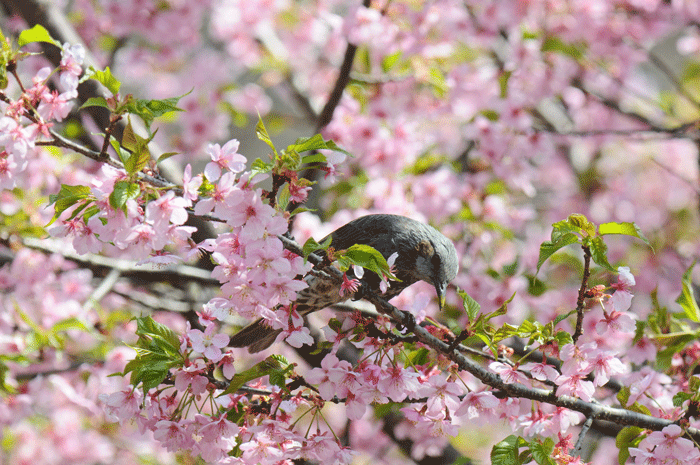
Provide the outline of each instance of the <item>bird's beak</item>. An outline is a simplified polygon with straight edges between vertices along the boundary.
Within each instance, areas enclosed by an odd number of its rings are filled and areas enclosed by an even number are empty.
[[[447,285],[447,283],[438,283],[434,285],[436,286],[435,287],[438,299],[440,311],[442,311],[443,308],[445,304],[445,296]]]

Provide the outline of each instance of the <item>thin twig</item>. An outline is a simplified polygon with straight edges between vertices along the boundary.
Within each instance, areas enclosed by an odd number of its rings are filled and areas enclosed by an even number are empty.
[[[118,123],[121,119],[121,115],[111,115],[110,118],[110,123],[106,130],[105,129],[105,134],[102,147],[100,153],[102,159],[109,159],[107,152],[112,134]]]
[[[220,285],[219,281],[211,276],[211,272],[197,267],[182,264],[169,266],[165,268],[157,268],[145,266],[135,266],[132,260],[122,259],[94,254],[89,254],[80,255],[70,250],[67,250],[64,242],[48,239],[39,239],[27,237],[22,240],[23,244],[28,247],[50,253],[56,253],[72,261],[84,264],[91,268],[113,269],[119,271],[122,276],[138,279],[144,282],[152,282],[173,281],[179,279],[185,279],[200,282],[204,284]]]
[[[583,424],[580,432],[575,446],[571,455],[576,456],[580,455],[581,450],[583,445],[584,439],[594,420],[593,416],[589,416]]]
[[[576,343],[578,339],[582,334],[582,326],[584,314],[584,310],[585,298],[588,286],[588,281],[590,277],[590,271],[591,251],[589,246],[582,246],[584,253],[584,268],[581,286],[578,293],[576,312],[577,312],[577,318],[575,330],[572,336],[574,344]]]
[[[346,49],[343,62],[340,67],[338,77],[326,103],[317,121],[316,128],[316,132],[320,132],[320,130],[329,124],[332,119],[334,111],[340,101],[343,94],[344,90],[350,81],[350,74],[353,64],[355,55],[357,50],[357,46],[349,43]],[[363,0],[363,6],[367,8],[371,5],[371,0]]]

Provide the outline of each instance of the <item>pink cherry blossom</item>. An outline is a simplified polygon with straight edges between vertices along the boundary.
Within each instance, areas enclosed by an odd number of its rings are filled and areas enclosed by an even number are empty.
[[[553,381],[559,386],[556,390],[556,395],[566,395],[579,398],[585,401],[591,401],[594,393],[594,383],[585,380],[585,375],[577,374],[562,374]]]
[[[511,384],[515,383],[526,384],[528,380],[524,373],[520,372],[516,367],[500,362],[493,362],[489,364],[489,369],[500,376],[501,379],[507,384]]]
[[[183,198],[189,201],[189,204],[185,206],[191,206],[193,202],[199,197],[198,190],[201,185],[203,181],[201,175],[198,175],[193,178],[191,175],[192,169],[190,164],[187,164],[184,170],[183,177]]]
[[[454,414],[457,416],[463,416],[465,415],[470,419],[476,418],[497,407],[499,403],[498,399],[490,392],[475,392],[471,391],[465,395],[461,405]]]
[[[205,168],[204,173],[209,181],[214,182],[218,180],[223,170],[228,170],[235,173],[239,173],[245,169],[245,165],[247,161],[245,157],[237,152],[239,145],[239,141],[235,139],[229,141],[222,147],[217,144],[209,144],[206,151],[213,161],[208,163]]]
[[[521,370],[529,371],[532,377],[540,381],[552,381],[559,376],[559,372],[552,366],[545,363],[536,363],[530,362],[521,366]]]
[[[175,197],[174,191],[170,191],[153,201],[149,202],[146,208],[146,216],[157,225],[166,225],[169,223],[176,225],[182,225],[187,221],[188,215],[185,209],[187,205],[187,200],[181,197]]]
[[[222,333],[217,333],[216,328],[214,324],[209,324],[203,332],[197,329],[190,329],[187,334],[191,342],[192,349],[204,355],[205,357],[213,362],[218,362],[223,356],[221,349],[225,348],[228,345],[229,337]]]

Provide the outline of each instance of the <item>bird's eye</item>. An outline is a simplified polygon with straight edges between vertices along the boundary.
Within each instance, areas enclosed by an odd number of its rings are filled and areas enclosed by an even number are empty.
[[[441,265],[441,259],[439,255],[437,253],[433,255],[431,259],[431,263],[434,269],[439,269]]]

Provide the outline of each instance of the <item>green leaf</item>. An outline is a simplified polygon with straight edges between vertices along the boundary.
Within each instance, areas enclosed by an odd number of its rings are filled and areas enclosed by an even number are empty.
[[[305,137],[299,138],[292,144],[291,144],[284,150],[288,152],[293,151],[299,153],[307,151],[322,149],[327,148],[325,142],[323,138],[320,134],[316,134],[310,137]]]
[[[512,74],[512,71],[504,71],[499,74],[498,79],[500,90],[500,98],[505,99],[508,95],[508,82]]]
[[[53,194],[49,196],[49,206],[55,204],[54,209],[55,213],[50,222],[45,226],[48,226],[54,222],[60,215],[64,211],[84,199],[87,198],[90,193],[90,187],[79,185],[73,186],[62,184],[58,194]]]
[[[178,365],[172,361],[167,357],[155,354],[142,353],[126,364],[123,376],[131,372],[130,381],[133,386],[137,387],[141,385],[144,392],[156,387],[167,377],[170,369]]]
[[[413,350],[406,354],[408,362],[409,360],[412,365],[421,366],[428,362],[430,357],[431,352],[425,348],[419,348],[421,349]]]
[[[276,157],[278,153],[266,129],[261,117],[259,115],[259,119],[255,129],[257,137],[268,145],[272,150]]]
[[[641,239],[646,244],[651,247],[650,243],[635,223],[629,222],[622,222],[620,223],[614,222],[599,224],[598,231],[600,235],[618,234],[632,236]]]
[[[49,32],[41,25],[38,24],[30,29],[22,31],[19,36],[18,41],[19,48],[27,44],[37,42],[43,42],[50,43],[59,47],[62,45],[59,42],[52,38]]]
[[[321,250],[327,250],[330,246],[333,239],[329,236],[323,244],[320,244],[313,239],[314,238],[309,238],[304,244],[302,248],[302,252],[305,260],[307,259],[308,255],[316,251]]]
[[[387,72],[394,67],[394,66],[402,56],[402,52],[400,50],[384,57],[381,64],[383,72]]]
[[[273,163],[267,163],[258,158],[252,162],[251,167],[251,179],[258,174],[271,172],[270,171],[273,169],[274,165]]]
[[[109,105],[104,97],[91,97],[82,105],[81,105],[80,109],[86,108],[89,107],[102,107],[111,110],[110,106]]]
[[[278,192],[277,199],[277,207],[279,211],[286,211],[290,201],[291,196],[289,188],[289,183],[285,183],[282,187]]]
[[[480,310],[480,304],[477,302],[463,290],[458,288],[457,291],[458,295],[462,298],[464,307],[466,311],[469,318],[470,322],[474,322]]]
[[[392,279],[397,280],[391,271],[389,266],[386,260],[382,254],[371,246],[364,244],[356,244],[348,248],[344,255],[351,260],[353,264],[358,265],[381,276],[385,275]]]
[[[184,359],[179,350],[180,344],[178,336],[168,327],[155,321],[151,316],[135,318],[137,325],[136,333],[139,337],[135,347],[136,358],[128,362],[122,375],[131,373],[130,382],[135,386],[142,385],[144,392],[159,385],[168,374],[170,369],[184,364]]]
[[[643,437],[642,434],[645,430],[636,426],[627,426],[618,433],[615,440],[616,447],[619,449],[618,462],[621,465],[625,464],[630,456],[629,451],[629,447],[636,447],[641,441]]]
[[[700,322],[700,309],[696,300],[692,284],[692,272],[695,265],[695,261],[683,274],[682,283],[682,291],[676,301],[681,307],[685,316],[692,321],[697,323]]]
[[[300,213],[309,211],[310,212],[316,211],[316,209],[313,209],[305,207],[297,207],[297,208],[293,210],[290,214],[290,217],[292,217]]]
[[[433,93],[440,98],[444,97],[449,89],[447,85],[446,80],[445,74],[441,68],[435,67],[430,67],[428,75],[428,82],[431,84]]]
[[[538,440],[533,440],[530,445],[530,451],[534,460],[540,465],[553,465],[556,463],[552,457],[552,453],[554,449],[555,444],[552,438],[546,438],[541,442]]]
[[[674,395],[672,400],[674,407],[681,407],[684,402],[692,398],[693,396],[692,394],[684,392],[679,392]],[[692,379],[695,378],[697,379],[697,377],[690,378]]]
[[[593,237],[596,233],[596,228],[594,224],[588,220],[585,216],[581,214],[576,213],[569,216],[566,221],[571,227],[579,229],[579,233],[583,235],[584,234]]]
[[[566,331],[562,330],[560,330],[555,333],[554,338],[557,342],[560,348],[567,344],[571,344],[573,343],[573,339],[571,334]]]
[[[700,392],[700,377],[696,376],[692,376],[688,381],[688,387],[690,391],[691,392],[696,393]]]
[[[318,163],[326,163],[327,159],[325,155],[319,152],[304,156],[301,161],[301,163],[305,164]]]
[[[300,153],[315,150],[330,150],[342,152],[349,155],[349,153],[338,146],[331,140],[324,140],[320,134],[315,135],[307,138],[298,138],[295,143],[288,146],[285,150],[285,152],[293,152]],[[321,162],[326,162],[326,157],[321,154],[314,154],[303,158],[302,163]]]
[[[537,266],[537,274],[545,261],[562,248],[573,243],[577,243],[579,239],[577,235],[571,232],[559,235],[554,240],[554,231],[552,234],[553,240],[543,242],[540,247],[540,251]]]
[[[115,183],[113,192],[110,194],[109,199],[110,206],[116,210],[123,210],[126,214],[126,205],[127,201],[138,197],[140,193],[140,188],[138,184],[127,181],[119,181]]]
[[[51,331],[55,333],[71,330],[77,330],[85,332],[90,332],[89,328],[80,320],[74,317],[72,317],[62,320],[61,320],[52,326]]]
[[[128,102],[125,108],[128,112],[139,116],[150,131],[150,127],[154,119],[168,113],[175,112],[186,111],[177,106],[180,99],[190,94],[193,91],[191,90],[185,94],[179,96],[163,99],[145,100],[147,99],[137,99]]]
[[[537,297],[542,295],[547,289],[546,285],[543,281],[539,280],[533,275],[526,275],[528,282],[528,293],[533,296]]]
[[[554,36],[546,38],[541,47],[541,52],[547,52],[549,51],[559,53],[570,57],[576,60],[582,59],[587,48],[585,43],[572,44],[566,43],[561,38]]]
[[[142,170],[150,160],[151,157],[148,145],[155,135],[155,131],[149,138],[145,138],[137,134],[133,129],[130,118],[124,130],[122,140],[122,146],[132,152],[124,161],[124,167],[129,174],[133,174]]]
[[[518,328],[512,325],[506,323],[501,327],[497,329],[493,336],[493,342],[497,343],[504,340],[519,334]]]
[[[280,370],[284,371],[287,367],[279,357],[271,356],[258,363],[249,369],[234,375],[229,385],[220,395],[232,394],[239,390],[244,384],[251,381],[273,373],[279,373]]]
[[[521,445],[527,445],[526,441],[519,437],[511,435],[493,446],[490,455],[492,465],[521,465],[519,458],[519,450]]]
[[[157,158],[156,165],[169,158],[175,155],[179,154],[179,152],[167,152],[162,154]]]
[[[601,237],[597,236],[592,238],[590,242],[590,246],[591,256],[594,262],[612,272],[618,272],[609,262],[607,258],[607,246],[604,242]]]
[[[111,72],[109,67],[106,67],[104,71],[97,69],[93,67],[89,67],[89,79],[93,79],[100,83],[110,91],[114,96],[118,93],[120,89],[121,83],[117,78],[113,76]]]
[[[155,342],[157,347],[161,349],[166,353],[177,356],[180,352],[180,341],[178,335],[171,329],[165,325],[157,322],[150,316],[140,317],[135,318],[137,325],[136,335]]]

